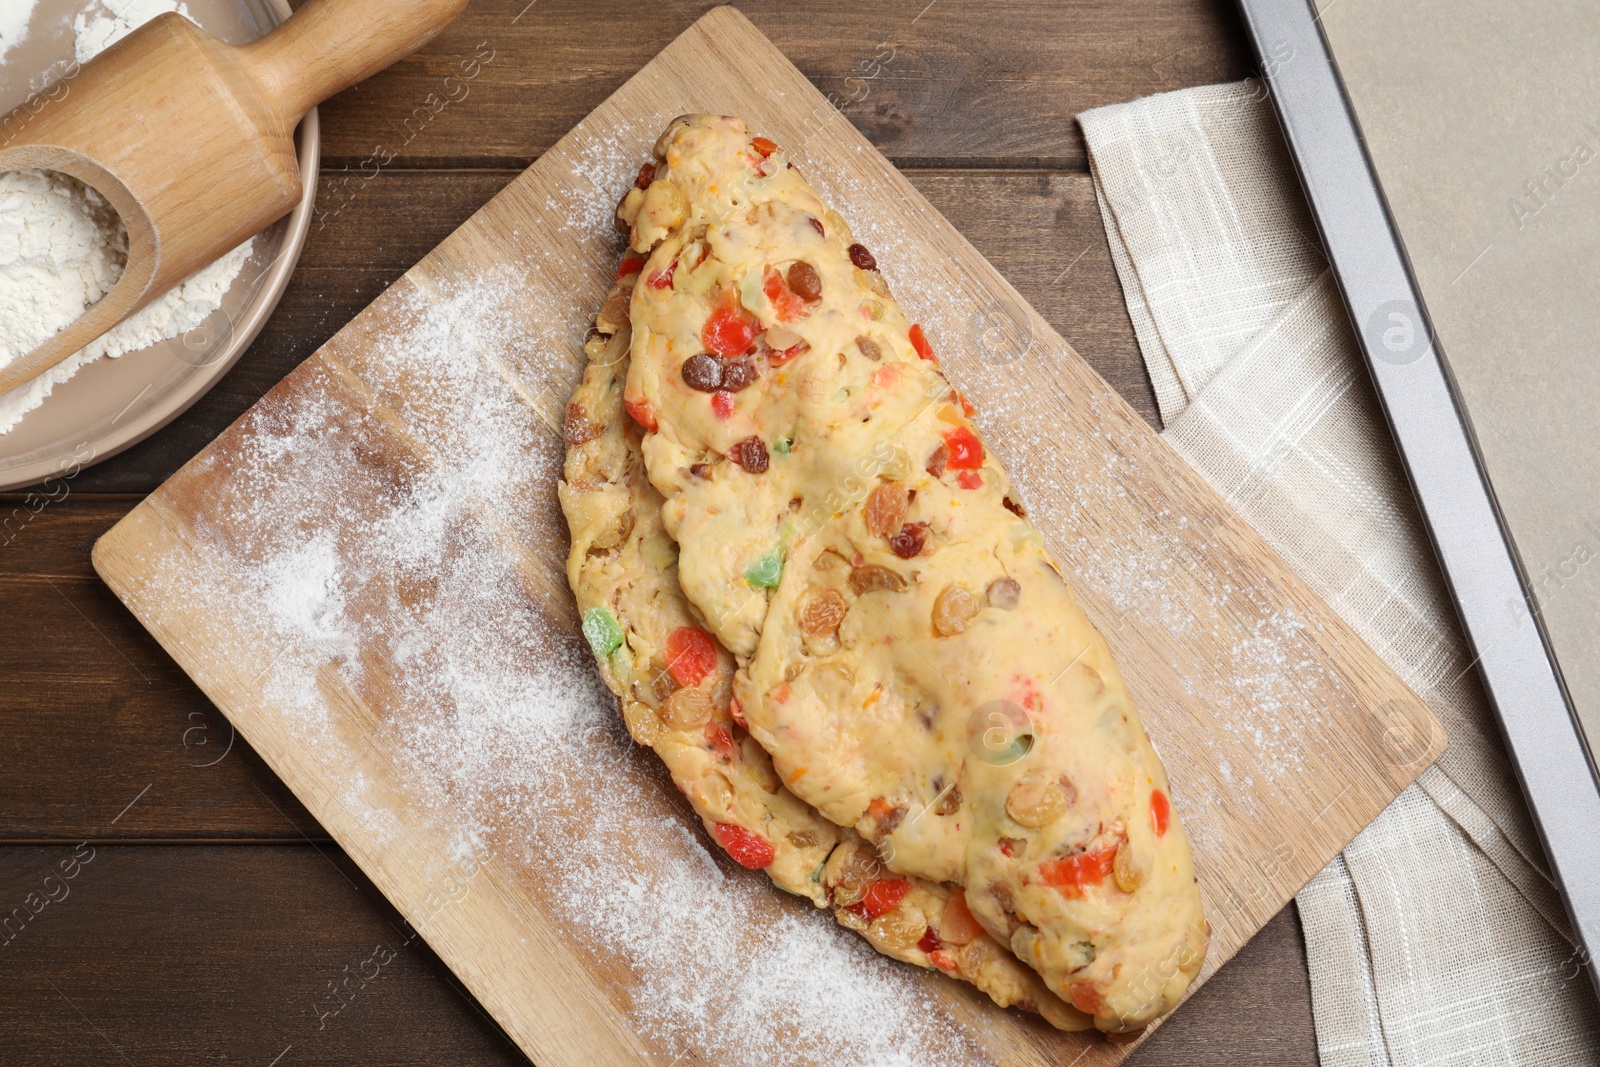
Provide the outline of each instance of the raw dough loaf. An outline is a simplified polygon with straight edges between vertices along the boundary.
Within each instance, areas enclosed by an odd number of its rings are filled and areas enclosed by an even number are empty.
[[[655,751],[710,833],[738,863],[765,871],[778,887],[832,909],[838,923],[863,935],[881,953],[921,967],[940,969],[977,987],[999,1005],[1040,1013],[1058,1029],[1089,1029],[1089,1018],[1060,1000],[971,918],[959,888],[889,874],[859,836],[822,818],[779,783],[769,757],[736,721],[731,705],[732,657],[706,635],[681,595],[676,576],[677,547],[662,528],[660,496],[645,477],[637,430],[621,404],[629,337],[626,325],[606,322],[617,333],[593,337],[585,348],[590,362],[567,410],[564,427],[568,455],[559,495],[573,537],[567,572],[604,680],[618,698],[632,738]],[[623,296],[637,278],[630,274],[616,284]]]
[[[1199,970],[1209,938],[1186,836],[1171,810],[1168,783],[1104,640],[1091,625],[969,420],[971,409],[943,377],[926,336],[905,318],[867,252],[776,146],[731,117],[686,116],[663,133],[647,182],[618,206],[642,275],[627,309],[633,327],[625,404],[647,433],[642,446],[650,479],[663,495],[665,529],[679,543],[682,592],[740,664],[733,688],[751,730],[791,790],[837,825],[856,829],[897,873],[960,885],[981,924],[1105,1031],[1134,1030],[1175,1006]],[[932,280],[939,264],[916,265]]]

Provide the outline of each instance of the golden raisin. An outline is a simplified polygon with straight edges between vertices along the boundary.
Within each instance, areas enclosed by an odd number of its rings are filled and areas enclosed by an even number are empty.
[[[879,361],[882,357],[881,345],[865,335],[856,337],[856,345],[864,357],[873,361]]]
[[[655,698],[654,703],[658,706],[669,698],[677,687],[676,681],[671,674],[664,658],[657,656],[652,659],[650,666],[650,695]]]
[[[847,612],[847,606],[843,598],[835,589],[823,588],[810,591],[801,606],[798,619],[802,632],[809,636],[823,636],[834,633],[838,630]]]
[[[662,724],[653,709],[642,701],[629,699],[623,702],[622,712],[625,723],[631,736],[639,743],[647,746],[652,745],[659,737],[662,731]]]
[[[955,954],[956,960],[961,974],[970,976],[978,974],[984,965],[997,959],[1000,954],[997,945],[988,938],[979,937],[958,949]]]
[[[904,522],[909,502],[908,490],[901,482],[889,481],[879,485],[868,495],[863,511],[866,526],[874,536],[888,538],[899,532]]]
[[[981,602],[968,590],[957,583],[946,587],[937,597],[933,609],[932,623],[935,634],[939,636],[950,636],[962,633],[981,609]]]
[[[568,406],[564,427],[564,436],[566,443],[570,446],[582,445],[598,437],[603,430],[602,426],[591,421],[581,404],[574,402]]]
[[[1118,888],[1127,893],[1132,893],[1140,887],[1144,880],[1144,873],[1134,856],[1128,842],[1124,842],[1117,850],[1113,863],[1113,876]]]
[[[849,907],[860,903],[870,885],[880,877],[881,867],[875,856],[865,848],[858,848],[850,855],[836,875],[833,882],[832,901],[835,907]]]
[[[901,905],[873,920],[869,927],[871,934],[889,948],[900,950],[908,949],[920,941],[928,926],[926,917],[919,908]]]
[[[1011,610],[1015,608],[1020,598],[1021,587],[1019,583],[1008,577],[1002,577],[991,582],[986,589],[986,598],[991,606],[1005,610]]]
[[[1066,794],[1057,783],[1037,776],[1026,776],[1015,782],[1008,793],[1006,801],[1006,813],[1020,825],[1033,828],[1046,826],[1064,814],[1068,806]]]
[[[797,830],[787,833],[787,841],[797,848],[809,848],[814,847],[820,843],[820,839],[816,832],[809,830]]]
[[[899,592],[906,588],[907,582],[902,576],[888,568],[877,565],[864,565],[852,568],[849,581],[852,591],[859,595],[880,590]]]
[[[933,807],[935,814],[945,816],[957,813],[960,809],[963,802],[963,796],[958,786],[952,786],[949,790],[941,794]]]
[[[708,693],[698,688],[684,687],[676,690],[663,704],[659,712],[663,721],[670,727],[681,729],[704,725],[712,716],[712,703]]]
[[[944,443],[940,443],[930,455],[925,467],[928,473],[934,477],[940,477],[944,472],[947,466],[949,458],[949,447]]]
[[[630,308],[631,288],[616,284],[610,291],[596,320],[596,327],[604,334],[611,336],[630,324]]]

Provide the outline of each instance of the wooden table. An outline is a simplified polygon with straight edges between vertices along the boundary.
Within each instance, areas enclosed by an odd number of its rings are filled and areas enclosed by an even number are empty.
[[[504,1064],[526,1062],[420,940],[407,941],[402,920],[92,573],[92,542],[711,5],[695,0],[641,6],[597,0],[475,0],[461,20],[422,53],[326,104],[318,218],[287,295],[252,350],[212,393],[161,434],[49,491],[0,495],[0,1057],[9,1065],[208,1063]],[[891,0],[755,0],[739,5],[1148,420],[1159,421],[1094,203],[1076,112],[1100,104],[1248,75],[1251,66],[1242,28],[1227,0]],[[1130,1062],[1156,1064],[1315,1064],[1310,998],[1298,920],[1287,908]],[[888,55],[877,77],[860,77],[862,61]]]

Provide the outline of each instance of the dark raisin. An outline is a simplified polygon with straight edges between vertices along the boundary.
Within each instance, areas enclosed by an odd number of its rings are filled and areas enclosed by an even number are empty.
[[[722,387],[724,379],[724,365],[720,360],[708,354],[701,353],[692,356],[684,362],[681,368],[681,374],[684,381],[690,388],[703,392],[714,392]]]
[[[808,217],[808,221],[819,235],[825,237],[825,232],[823,224],[820,219],[813,217]]]
[[[1025,518],[1026,514],[1024,509],[1021,504],[1015,501],[1008,495],[1003,500],[1003,506],[1008,510],[1019,517]]]
[[[786,275],[787,287],[796,295],[807,301],[814,301],[820,299],[822,290],[820,276],[812,265],[804,261],[797,261],[790,266]]]
[[[635,185],[640,189],[646,189],[655,180],[656,170],[656,164],[652,162],[647,162],[640,167]]]
[[[876,821],[876,833],[880,839],[892,834],[905,817],[907,809],[903,806],[896,806]]]
[[[865,246],[859,243],[853,243],[848,250],[849,257],[854,265],[863,270],[873,271],[877,269],[875,257]]]
[[[880,346],[870,338],[861,336],[855,339],[857,347],[866,358],[873,361],[879,361],[882,356],[882,351]]]
[[[690,471],[693,476],[702,479],[710,479],[712,472],[712,468],[710,464],[702,463],[691,464]]]
[[[926,471],[935,478],[943,474],[949,459],[949,447],[942,442],[930,456],[926,464]]]
[[[929,527],[927,523],[919,522],[904,524],[900,530],[889,538],[890,546],[897,556],[903,559],[912,559],[922,552],[926,542]]]
[[[729,454],[730,458],[749,473],[756,474],[764,473],[769,467],[769,455],[766,447],[759,437],[752,436],[736,443]]]
[[[751,358],[742,358],[725,363],[722,372],[722,388],[732,392],[739,392],[755,382],[760,373]]]

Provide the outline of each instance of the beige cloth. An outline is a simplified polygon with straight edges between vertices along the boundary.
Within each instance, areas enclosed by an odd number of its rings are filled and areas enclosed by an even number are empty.
[[[1263,88],[1253,81],[1169,93],[1080,115],[1110,247],[1170,442],[1272,543],[1433,708],[1451,736],[1447,753],[1297,896],[1306,939],[1320,1058],[1325,1067],[1454,1064],[1556,1065],[1600,1062],[1600,1014],[1571,942],[1570,931],[1465,645]]]

